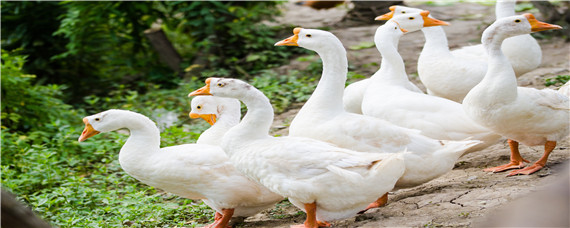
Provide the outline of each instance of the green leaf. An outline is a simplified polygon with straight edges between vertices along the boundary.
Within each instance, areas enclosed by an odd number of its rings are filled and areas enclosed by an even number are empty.
[[[370,42],[367,41],[363,42],[362,42],[357,45],[350,46],[349,49],[354,50],[368,49],[369,48],[375,47],[375,43],[374,42]]]

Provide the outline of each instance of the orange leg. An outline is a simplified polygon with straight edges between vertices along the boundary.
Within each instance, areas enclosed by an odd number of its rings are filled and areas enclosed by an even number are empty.
[[[222,214],[216,211],[214,219],[214,223],[207,225],[201,228],[225,228],[229,227],[227,226],[233,214],[234,210],[235,209],[224,209],[221,211],[225,214]]]
[[[363,210],[359,212],[358,213],[358,214],[362,214],[366,212],[368,210],[373,208],[377,208],[386,205],[388,200],[388,193],[385,193],[384,195],[379,198],[374,202],[370,204]]]
[[[228,224],[233,215],[234,211],[233,207],[232,209],[222,209],[222,217],[216,222],[214,224],[213,228],[225,228],[229,227]]]
[[[519,143],[516,141],[509,139],[508,138],[508,143],[510,147],[511,152],[510,163],[503,165],[495,167],[484,169],[484,171],[489,172],[494,172],[492,173],[505,171],[511,169],[519,169],[524,167],[525,166],[524,162],[530,162],[527,160],[523,159],[519,152],[518,147]]]
[[[554,149],[556,146],[556,141],[547,141],[545,144],[545,150],[543,156],[537,161],[532,165],[523,169],[519,170],[516,170],[509,173],[508,176],[511,176],[521,174],[528,175],[538,171],[544,167],[550,154]]]
[[[215,214],[214,220],[217,221],[219,221],[223,216],[223,215],[216,211]]]
[[[304,204],[307,217],[305,222],[304,223],[304,224],[289,226],[292,228],[316,228],[324,226],[326,227],[330,226],[330,224],[326,222],[321,221],[317,221],[316,216],[316,203],[313,203],[309,204]]]

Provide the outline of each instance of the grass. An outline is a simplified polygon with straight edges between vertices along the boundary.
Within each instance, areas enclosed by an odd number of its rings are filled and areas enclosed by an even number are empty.
[[[78,124],[73,126],[57,126],[59,131],[53,135],[46,137],[35,135],[21,135],[4,131],[2,133],[2,187],[16,193],[21,201],[28,204],[45,219],[53,225],[61,227],[123,227],[128,223],[133,227],[192,226],[205,223],[212,219],[213,211],[199,201],[184,199],[143,184],[131,177],[122,170],[118,161],[118,152],[128,136],[117,133],[110,133],[96,136],[81,144],[76,141],[83,127]],[[176,138],[184,137],[188,138],[188,134],[183,134],[178,131],[173,131],[176,135],[170,136]]]
[[[563,85],[569,81],[570,79],[570,75],[557,75],[556,77],[550,78],[545,79],[545,81],[544,85],[547,86],[559,86]]]
[[[212,222],[214,211],[198,200],[185,199],[141,183],[123,171],[118,161],[118,154],[128,135],[116,132],[101,134],[80,143],[76,141],[83,129],[82,117],[110,109],[128,109],[151,117],[159,110],[166,110],[175,113],[177,117],[173,124],[161,130],[161,147],[194,142],[209,125],[198,120],[190,120],[187,115],[190,109],[188,93],[203,85],[203,80],[195,77],[173,89],[164,89],[159,86],[147,84],[147,92],[143,94],[119,86],[106,97],[88,96],[83,105],[71,107],[64,113],[56,113],[59,117],[42,123],[27,131],[12,130],[9,126],[2,125],[2,158],[1,162],[2,180],[2,188],[15,194],[19,200],[28,205],[45,220],[59,227],[193,227]],[[310,57],[307,61],[312,61],[306,69],[294,71],[281,75],[271,71],[263,71],[248,81],[260,89],[268,96],[278,112],[286,110],[292,102],[305,102],[312,92],[320,75],[321,63]]]

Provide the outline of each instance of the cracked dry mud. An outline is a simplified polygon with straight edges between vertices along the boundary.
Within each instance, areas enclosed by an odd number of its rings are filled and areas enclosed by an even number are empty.
[[[515,223],[496,223],[488,222],[489,218],[494,216],[503,222],[512,219],[513,214],[508,215],[500,214],[503,210],[518,210],[516,214],[531,219],[540,212],[559,213],[562,221],[568,227],[569,185],[562,181],[568,181],[568,163],[570,154],[568,138],[559,142],[549,159],[546,167],[535,174],[510,177],[506,177],[506,172],[493,174],[481,171],[485,168],[505,164],[509,161],[509,149],[505,139],[484,150],[466,155],[459,159],[452,171],[441,177],[423,185],[390,193],[388,203],[385,207],[374,209],[349,219],[332,223],[333,227],[468,227],[520,225]],[[380,63],[381,56],[375,48],[352,50],[347,47],[364,42],[371,42],[378,24],[355,27],[344,27],[337,25],[346,9],[341,7],[325,11],[319,11],[288,4],[284,15],[278,21],[285,24],[313,28],[336,24],[331,30],[344,44],[348,52],[349,62],[359,73],[370,76],[379,67],[368,63]],[[458,3],[448,6],[428,6],[409,3],[409,5],[430,10],[436,18],[448,21],[452,24],[445,28],[451,48],[479,43],[480,35],[485,27],[494,21],[494,6],[488,6],[472,3]],[[543,61],[539,68],[518,78],[519,86],[543,88],[545,79],[570,73],[570,46],[561,38],[554,37],[540,40],[543,53]],[[240,223],[237,227],[274,227],[283,228],[304,222],[305,215],[289,203],[283,201],[276,208],[263,212]],[[423,88],[416,75],[416,63],[424,41],[421,31],[405,35],[400,42],[399,50],[405,61],[408,74],[413,82]],[[274,124],[275,134],[287,135],[287,125],[295,115],[302,104],[277,116]],[[522,157],[534,162],[542,155],[543,147],[531,147],[520,145]],[[306,67],[306,63],[291,61],[290,65],[284,66],[279,70],[298,69]],[[561,183],[562,189],[555,193],[545,193],[558,189],[552,186]],[[536,200],[540,203],[526,204],[520,200]],[[551,197],[550,201],[538,197],[539,195]],[[520,209],[529,210],[529,214],[521,214]],[[525,226],[540,226],[532,223],[524,223]],[[547,202],[552,202],[546,207],[542,207]],[[539,19],[541,14],[535,13]]]

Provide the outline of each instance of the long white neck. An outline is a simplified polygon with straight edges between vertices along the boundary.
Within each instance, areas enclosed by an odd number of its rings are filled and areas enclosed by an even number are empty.
[[[316,50],[318,54],[322,59],[323,67],[322,75],[315,90],[309,99],[303,107],[303,109],[311,108],[311,110],[323,110],[341,112],[343,111],[343,95],[348,69],[348,62],[345,49],[340,41],[336,40],[332,44],[320,50]]]
[[[478,94],[478,99],[485,100],[490,103],[495,103],[508,102],[517,98],[517,83],[514,71],[509,61],[503,53],[501,49],[501,44],[508,36],[500,32],[498,26],[491,26],[484,31],[482,38],[482,43],[487,53],[489,59],[487,72],[483,79],[476,87],[476,91],[480,91]]]
[[[126,142],[121,149],[119,156],[119,161],[123,169],[130,174],[135,170],[142,166],[145,158],[149,158],[153,154],[159,151],[160,147],[160,133],[158,128],[154,122],[145,116],[137,113],[125,111],[121,111],[120,115],[116,119],[120,122],[120,126],[117,126],[117,129],[124,128],[128,129],[130,131],[130,135]]]
[[[269,137],[268,133],[274,118],[274,112],[268,98],[260,91],[252,87],[249,88],[242,96],[234,98],[241,100],[246,106],[248,111],[240,123],[228,131],[224,137],[223,142],[223,147],[226,153],[231,157],[233,152],[231,148],[242,143],[244,143],[250,140],[260,139]]]
[[[425,43],[423,48],[422,53],[427,52],[431,52],[435,51],[440,52],[450,53],[449,49],[448,42],[444,29],[440,26],[434,26],[432,27],[426,27],[422,29],[422,31],[425,37]]]
[[[401,56],[397,50],[400,37],[396,35],[392,35],[392,31],[385,31],[388,29],[392,30],[394,26],[384,25],[377,30],[375,37],[375,43],[378,50],[381,54],[382,58],[382,62],[379,71],[373,75],[372,80],[374,82],[378,82],[402,85],[403,86],[409,86],[409,80],[405,71],[405,66],[403,60]]]
[[[224,109],[216,115],[217,120],[216,120],[215,124],[201,134],[197,141],[197,144],[203,144],[214,145],[219,146],[222,139],[228,130],[235,126],[239,123],[240,117],[239,108],[237,113],[230,110]]]
[[[495,10],[496,18],[497,19],[515,15],[515,12],[516,0],[498,0],[496,4]]]

